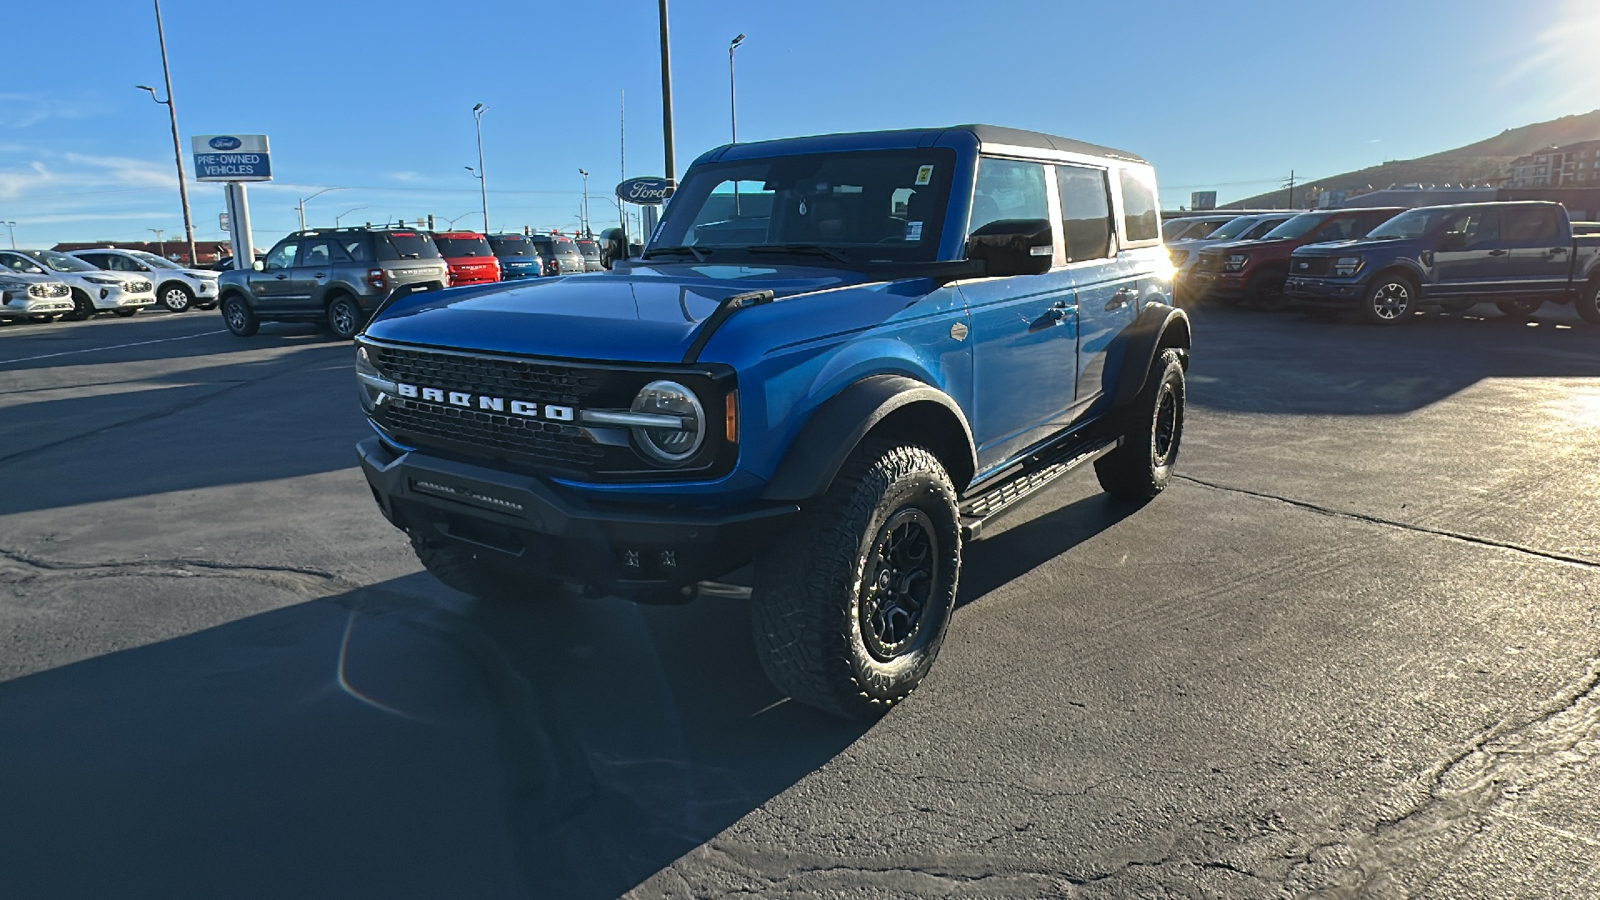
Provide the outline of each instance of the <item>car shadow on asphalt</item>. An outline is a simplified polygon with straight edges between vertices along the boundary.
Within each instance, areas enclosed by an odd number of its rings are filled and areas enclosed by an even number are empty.
[[[1139,510],[1140,505],[1116,500],[1103,493],[1095,493],[1008,528],[1003,518],[999,522],[1003,529],[969,544],[966,548],[956,604],[960,608],[1011,582],[1114,526]],[[1092,473],[1085,470],[1067,476],[1074,479],[1093,478]],[[1030,502],[1048,502],[1043,498],[1033,498]],[[1045,493],[1062,489],[1060,484]]]
[[[349,341],[335,339],[327,330],[314,324],[268,323],[252,338],[238,338],[227,333],[225,324],[215,312],[202,312],[179,319],[174,313],[152,318],[114,322],[72,323],[33,330],[7,330],[0,345],[0,377],[12,372],[79,366],[111,366],[126,363],[183,359],[282,347],[338,345],[349,347]]]

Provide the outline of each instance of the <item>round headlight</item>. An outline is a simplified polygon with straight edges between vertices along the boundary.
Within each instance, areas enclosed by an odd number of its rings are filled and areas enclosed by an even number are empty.
[[[678,425],[634,426],[631,431],[642,451],[655,462],[671,466],[683,465],[699,450],[705,438],[706,420],[702,406],[692,391],[677,382],[662,380],[649,383],[638,393],[631,406],[631,412],[677,419]]]

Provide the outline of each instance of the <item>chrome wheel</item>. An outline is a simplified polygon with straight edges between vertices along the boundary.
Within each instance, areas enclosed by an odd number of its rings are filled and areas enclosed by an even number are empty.
[[[936,596],[938,541],[932,521],[921,510],[910,508],[898,511],[877,532],[863,569],[860,591],[859,624],[864,644],[870,655],[881,662],[887,662],[917,649],[928,631],[923,628],[925,611],[931,597]]]
[[[187,310],[191,301],[188,293],[184,288],[177,286],[171,286],[161,296],[161,302],[170,312],[181,312]]]
[[[1372,312],[1379,319],[1386,321],[1394,321],[1400,319],[1409,311],[1411,304],[1411,293],[1408,286],[1398,281],[1384,283],[1374,293],[1371,302]]]

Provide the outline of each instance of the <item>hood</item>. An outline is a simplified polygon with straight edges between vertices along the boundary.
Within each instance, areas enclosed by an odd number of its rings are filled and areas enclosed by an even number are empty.
[[[385,310],[367,326],[365,333],[372,339],[438,347],[546,357],[678,364],[683,358],[700,324],[727,296],[769,289],[779,298],[867,280],[861,274],[830,269],[676,264],[634,267],[626,274],[596,273],[416,294]]]
[[[183,269],[179,271],[181,274],[192,278],[208,280],[215,280],[220,273],[216,271],[210,270]]]
[[[1285,239],[1263,240],[1257,240],[1229,241],[1216,243],[1204,248],[1207,252],[1232,252],[1236,250],[1246,252],[1265,250],[1277,250],[1297,245],[1296,239]]]
[[[1401,239],[1383,239],[1379,240],[1359,239],[1350,239],[1339,241],[1307,245],[1295,251],[1294,256],[1339,256],[1369,250],[1380,247],[1393,247],[1413,242]]]

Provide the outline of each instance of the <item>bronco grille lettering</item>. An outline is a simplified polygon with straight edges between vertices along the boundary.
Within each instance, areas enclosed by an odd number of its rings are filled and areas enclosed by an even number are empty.
[[[402,398],[443,404],[470,409],[475,407],[483,411],[505,412],[508,406],[511,414],[521,417],[542,419],[557,422],[573,422],[576,418],[576,409],[572,407],[518,400],[459,391],[446,392],[440,389],[399,382],[396,385],[396,393]]]

